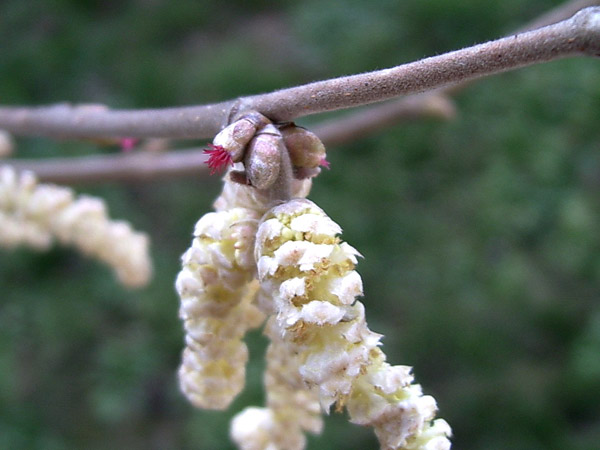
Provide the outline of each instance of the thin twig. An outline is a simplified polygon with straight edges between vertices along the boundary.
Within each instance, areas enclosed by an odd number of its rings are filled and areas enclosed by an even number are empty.
[[[237,114],[249,110],[255,110],[275,121],[287,121],[313,114],[373,103],[403,95],[426,91],[529,65],[577,55],[600,56],[600,7],[583,9],[570,19],[539,29],[384,70],[327,80],[273,92],[210,105],[148,110],[110,110],[99,107],[62,105],[35,108],[15,107],[0,108],[0,128],[19,134],[70,137],[127,136],[135,137],[210,138]]]
[[[572,0],[559,5],[529,22],[514,32],[522,32],[536,29],[556,23],[566,19],[572,16],[582,9],[600,5],[600,0]]]
[[[10,165],[17,170],[31,170],[41,182],[67,184],[92,184],[100,182],[136,182],[164,178],[206,174],[206,157],[199,148],[180,150],[172,150],[166,153],[147,151],[141,149],[134,153],[127,153],[76,157],[33,159],[0,159],[0,165],[5,164]],[[369,118],[358,115],[334,121],[312,128],[327,148],[349,138],[348,130],[352,129],[359,136],[374,129],[386,126],[388,121],[394,121],[401,117],[407,118],[411,116],[422,117],[424,104],[418,95],[407,97],[415,101],[401,104],[385,104],[386,108],[380,110],[381,116],[369,114]],[[432,96],[428,106],[433,116],[454,114],[454,107],[441,96]]]
[[[285,121],[312,114],[382,101],[397,96],[430,90],[529,65],[576,55],[600,56],[600,8],[586,8],[571,18],[553,25],[437,56],[385,70],[313,83],[295,88],[286,89],[269,94],[242,98],[241,107],[254,109],[275,120]]]
[[[456,109],[453,102],[446,96],[435,91],[431,93],[416,94],[405,97],[398,101],[387,102],[373,107],[365,108],[341,118],[323,122],[312,127],[312,131],[317,134],[327,147],[344,143],[388,127],[402,120],[416,120],[428,117],[448,120],[456,116]]]
[[[108,181],[131,182],[178,176],[195,175],[203,172],[205,168],[205,157],[196,149],[172,151],[167,154],[145,156],[139,153],[114,155],[92,156],[77,158],[70,158],[4,160],[4,164],[10,164],[20,170],[33,170],[42,181],[69,184],[94,183]],[[441,89],[424,94],[410,95],[396,101],[361,110],[345,117],[320,124],[312,128],[328,147],[379,129],[401,118],[410,118],[430,112],[434,107],[433,115],[443,116],[452,113],[453,104],[445,102],[445,94],[455,93],[459,88],[463,88],[469,83],[462,83],[451,88]],[[574,0],[552,10],[527,25],[522,29],[529,29],[557,22],[569,16],[580,7],[599,3],[588,0]],[[89,108],[106,108],[102,106],[85,106]]]
[[[0,165],[7,164],[18,170],[29,170],[34,172],[40,181],[45,182],[63,184],[91,184],[99,182],[133,182],[153,180],[177,176],[185,176],[202,174],[206,167],[204,163],[206,158],[200,149],[189,149],[158,153],[139,151],[134,153],[113,155],[100,155],[64,158],[24,159],[14,159],[0,160]]]
[[[404,120],[433,117],[447,120],[455,117],[455,107],[450,97],[467,87],[474,80],[470,80],[423,94],[414,94],[377,105],[365,107],[349,113],[343,117],[320,123],[312,129],[323,139],[327,139],[331,144],[341,144],[380,130]],[[600,5],[600,0],[571,0],[541,15],[512,33],[532,30],[553,24],[569,18],[581,9],[592,6]]]

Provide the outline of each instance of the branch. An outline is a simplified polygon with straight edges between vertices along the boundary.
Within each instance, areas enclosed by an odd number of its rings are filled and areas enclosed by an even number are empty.
[[[327,147],[344,143],[364,136],[394,124],[401,120],[414,120],[426,117],[450,119],[456,115],[456,110],[452,101],[440,91],[434,91],[430,93],[410,95],[399,100],[363,109],[343,117],[320,123],[310,129],[320,138]]]
[[[416,93],[438,88],[525,66],[576,55],[600,56],[600,7],[583,9],[569,19],[546,27],[403,65],[388,69],[313,83],[268,94],[240,99],[242,107],[254,109],[275,120],[285,121],[312,114],[367,104],[389,99],[397,96]]]
[[[194,149],[174,150],[165,153],[140,149],[134,153],[126,153],[77,157],[33,159],[0,159],[0,165],[4,164],[14,167],[17,171],[28,170],[33,171],[38,179],[44,182],[70,185],[75,184],[91,184],[101,182],[137,182],[179,176],[198,175],[206,172],[206,157],[199,148]],[[315,126],[313,130],[327,147],[331,146],[382,128],[402,118],[409,119],[422,117],[426,114],[436,117],[449,117],[455,113],[454,105],[443,96],[429,94],[408,96],[404,102],[387,103],[380,106],[374,115],[371,110],[361,111],[346,118],[334,120]]]
[[[331,140],[331,144],[340,144],[395,124],[401,120],[431,117],[446,119],[451,119],[455,116],[454,106],[449,97],[467,87],[471,82],[465,81],[445,88],[441,88],[425,94],[413,94],[384,104],[367,107],[351,113],[339,119],[335,119],[319,125],[313,130],[323,139]],[[567,19],[583,8],[600,4],[600,0],[571,0],[541,15],[511,34],[537,29]]]
[[[127,154],[58,158],[32,159],[12,159],[0,160],[0,166],[4,164],[14,167],[17,171],[28,170],[33,171],[38,179],[44,182],[71,185],[113,181],[122,182],[132,182],[145,181],[176,176],[197,175],[204,172],[207,167],[204,163],[206,158],[200,149],[189,149],[158,153],[141,151]]]
[[[600,0],[572,0],[559,5],[534,19],[515,32],[522,32],[536,29],[556,23],[566,19],[572,16],[582,9],[600,5]]]
[[[288,121],[303,116],[378,102],[400,96],[438,88],[521,67],[576,55],[600,56],[600,7],[583,9],[570,19],[546,27],[388,69],[322,81],[265,94],[247,97],[211,105],[149,110],[111,110],[96,106],[79,106],[61,105],[34,108],[18,107],[0,107],[0,128],[19,134],[61,137],[96,137],[113,136],[189,138],[210,138],[236,115],[247,110],[255,110],[275,121]]]
[[[197,175],[205,170],[205,157],[196,149],[171,151],[167,154],[154,154],[146,155],[142,153],[82,157],[78,158],[29,159],[8,159],[3,162],[20,170],[33,170],[42,181],[69,184],[92,183],[110,181],[133,182],[159,178],[168,178],[176,176]],[[315,126],[313,130],[327,146],[338,144],[384,127],[401,119],[410,119],[423,116],[450,117],[454,112],[454,106],[446,96],[469,84],[464,82],[448,88],[440,89],[424,94],[411,95],[398,100],[362,110],[342,118],[329,121]],[[526,25],[523,29],[529,29],[554,23],[568,17],[580,8],[592,4],[597,4],[599,0],[574,0],[555,8]],[[85,105],[78,108],[100,111],[107,111],[106,107],[99,105]]]

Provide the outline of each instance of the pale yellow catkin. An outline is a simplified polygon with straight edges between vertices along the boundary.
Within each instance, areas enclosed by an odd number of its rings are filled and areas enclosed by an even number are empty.
[[[295,348],[300,362],[299,373],[305,384],[305,389],[316,390],[323,410],[327,412],[334,403],[338,408],[347,407],[352,422],[373,427],[383,449],[446,450],[450,448],[450,427],[443,419],[434,419],[437,408],[434,398],[422,394],[421,387],[414,383],[408,366],[390,366],[379,346],[381,336],[369,330],[366,323],[363,304],[355,299],[362,294],[362,280],[354,269],[359,253],[337,236],[342,230],[317,205],[305,199],[294,199],[275,207],[265,214],[257,233],[255,252],[261,289],[262,308],[274,316],[284,341]]]
[[[267,366],[264,379],[264,385],[267,399],[265,408],[249,407],[236,415],[232,421],[230,433],[233,440],[241,450],[260,450],[270,448],[274,449],[301,450],[307,445],[304,430],[319,435],[323,427],[317,390],[307,388],[300,374],[300,362],[296,346],[283,340],[282,331],[278,326],[275,317],[271,316],[265,327],[265,334],[271,339],[266,355]]]
[[[179,380],[181,389],[191,403],[200,408],[213,409],[225,409],[243,388],[245,381],[245,368],[248,357],[248,350],[243,338],[247,330],[260,325],[265,317],[251,304],[257,286],[252,284],[253,274],[252,246],[259,216],[256,212],[243,208],[234,208],[229,210],[207,213],[196,224],[192,246],[182,255],[182,268],[176,280],[176,289],[181,299],[180,316],[184,323],[186,346],[179,372]]]
[[[222,193],[215,202],[215,211],[204,215],[195,226],[193,243],[182,257],[182,269],[177,277],[176,288],[181,301],[180,316],[184,324],[186,346],[179,371],[180,388],[193,405],[200,408],[213,409],[225,409],[244,387],[246,363],[248,359],[248,351],[243,339],[247,330],[259,326],[266,317],[252,304],[257,290],[255,261],[253,256],[255,235],[260,218],[269,207],[268,196],[251,187],[232,182],[226,173]],[[310,180],[295,182],[295,194],[306,195],[310,187]]]
[[[125,285],[131,287],[139,287],[148,283],[152,273],[152,265],[149,253],[149,240],[145,233],[134,231],[126,221],[114,221],[109,218],[104,200],[84,195],[78,196],[69,188],[50,184],[39,184],[32,172],[17,173],[11,166],[0,166],[0,246],[11,248],[22,245],[41,250],[49,248],[55,240],[65,245],[73,246],[86,255],[100,260],[112,267],[120,281]]]

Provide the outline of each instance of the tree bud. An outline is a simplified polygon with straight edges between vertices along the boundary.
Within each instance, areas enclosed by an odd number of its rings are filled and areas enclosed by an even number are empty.
[[[245,114],[241,116],[232,123],[219,132],[214,138],[213,143],[216,146],[221,146],[229,152],[232,158],[233,162],[237,162],[242,161],[246,147],[257,131],[257,130],[272,122],[263,115],[254,111]]]
[[[326,151],[324,146],[320,139],[313,133],[303,128],[290,123],[280,129],[293,166],[303,168],[315,168],[319,166],[326,155]]]
[[[313,178],[317,176],[322,170],[318,167],[314,168],[300,167],[295,166],[293,169],[293,175],[295,179],[301,180]]]
[[[285,148],[281,134],[274,125],[269,124],[264,127],[257,133],[248,146],[244,159],[244,165],[246,170],[246,174],[251,185],[259,189],[268,189],[277,179],[281,169],[281,155]]]
[[[240,119],[221,130],[214,138],[213,143],[216,146],[221,146],[229,152],[234,162],[238,162],[243,159],[244,151],[246,147],[256,132],[256,125],[247,119]]]

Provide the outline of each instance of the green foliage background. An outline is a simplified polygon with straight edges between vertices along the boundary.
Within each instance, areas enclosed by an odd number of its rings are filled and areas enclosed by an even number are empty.
[[[311,197],[345,228],[344,238],[366,256],[358,267],[364,279],[369,326],[386,335],[384,348],[392,363],[414,365],[418,381],[438,400],[441,415],[453,425],[455,449],[593,449],[600,440],[600,132],[600,66],[597,59],[570,59],[516,71],[477,82],[456,97],[459,116],[454,120],[405,123],[347,145],[329,149],[332,168],[317,179]],[[212,102],[330,77],[387,67],[501,36],[559,3],[555,0],[305,1],[163,1],[4,0],[0,5],[0,104],[33,104],[67,101],[105,103],[113,107],[158,107]],[[227,412],[194,411],[179,394],[175,376],[183,340],[173,282],[196,220],[208,210],[220,187],[219,179],[199,177],[125,185],[79,186],[77,191],[105,197],[114,218],[124,218],[152,235],[156,277],[147,289],[128,292],[118,286],[107,268],[63,247],[41,254],[25,249],[0,253],[0,449],[229,449],[228,419],[247,404],[262,404],[261,372],[265,340],[258,331],[249,336],[252,354],[246,390]],[[350,425],[342,414],[328,417],[324,435],[308,440],[311,449],[377,449],[373,431]],[[47,157],[117,151],[88,143],[20,138],[18,157]],[[300,123],[310,125],[322,117],[314,117]]]

